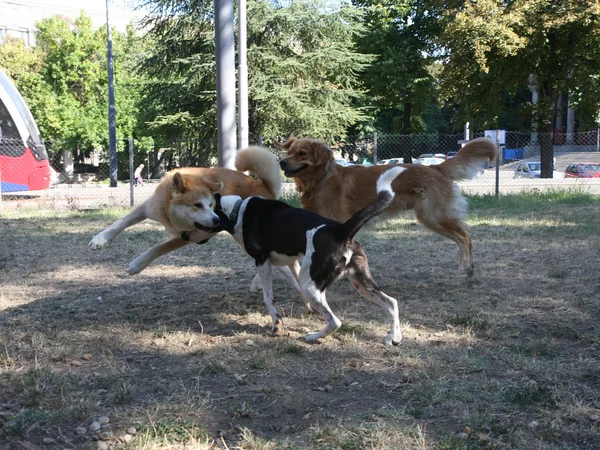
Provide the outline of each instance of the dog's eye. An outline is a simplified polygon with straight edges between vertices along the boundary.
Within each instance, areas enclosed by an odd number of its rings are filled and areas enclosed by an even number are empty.
[[[204,208],[204,205],[201,203],[197,203],[193,205],[195,206],[195,207],[200,209]]]
[[[300,150],[298,153],[300,157],[306,157],[307,152],[304,150]]]

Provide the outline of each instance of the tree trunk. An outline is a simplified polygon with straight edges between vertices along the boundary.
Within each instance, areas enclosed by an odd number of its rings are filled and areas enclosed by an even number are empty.
[[[554,160],[553,137],[553,129],[552,122],[548,123],[545,123],[539,127],[539,134],[538,134],[540,146],[541,178],[553,178]]]
[[[412,103],[409,101],[404,103],[403,118],[403,134],[411,134],[411,123]]]
[[[542,83],[543,89],[540,95],[539,104],[543,105],[547,105],[546,113],[538,114],[541,119],[538,125],[539,138],[540,146],[541,178],[553,178],[554,164],[553,131],[557,113],[557,95],[554,89],[551,88],[548,82]]]
[[[258,143],[258,141],[260,130],[260,118],[258,110],[258,104],[254,101],[249,101],[249,111],[248,116],[249,122],[248,126],[249,132],[249,143]],[[269,142],[272,137],[267,137]]]

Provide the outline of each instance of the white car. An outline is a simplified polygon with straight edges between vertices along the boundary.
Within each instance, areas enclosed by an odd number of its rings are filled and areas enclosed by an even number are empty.
[[[436,153],[434,154],[425,154],[419,155],[418,159],[432,158],[436,158],[447,159],[447,155],[440,153]]]
[[[378,160],[376,164],[379,165],[397,164],[401,164],[404,163],[404,159],[402,158],[395,158],[391,159],[388,159]]]
[[[336,160],[336,163],[344,167],[351,166],[355,165],[354,164],[354,163],[347,161],[344,159],[340,159]]]
[[[514,178],[541,178],[541,163],[538,161],[528,161],[519,164],[515,169]],[[553,174],[553,179],[564,179],[564,173],[558,171],[554,167]]]
[[[419,164],[429,166],[434,165],[438,165],[444,162],[446,160],[445,159],[433,157],[427,157],[425,158],[420,158],[414,161],[413,163],[415,164]]]

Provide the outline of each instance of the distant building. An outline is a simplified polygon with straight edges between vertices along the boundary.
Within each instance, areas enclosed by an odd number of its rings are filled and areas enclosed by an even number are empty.
[[[0,0],[0,44],[5,36],[22,38],[27,46],[35,45],[35,24],[41,20],[56,15],[60,15],[71,19],[75,19],[80,16],[82,9],[90,17],[94,28],[99,28],[106,24],[106,16],[105,1],[80,1],[80,7],[69,6],[74,3],[63,0]],[[110,1],[110,25],[120,31],[125,31],[126,26],[132,21],[140,17],[140,13],[124,10],[122,1],[118,5]]]

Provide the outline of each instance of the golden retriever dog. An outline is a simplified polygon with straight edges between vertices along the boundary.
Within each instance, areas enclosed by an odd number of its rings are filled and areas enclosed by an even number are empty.
[[[455,181],[474,178],[483,168],[484,164],[496,160],[497,146],[488,138],[479,138],[470,141],[454,157],[434,166],[402,164],[407,170],[391,184],[395,195],[393,202],[380,218],[384,219],[392,217],[406,210],[414,210],[417,220],[433,231],[456,242],[459,247],[459,270],[471,277],[474,271],[471,240],[463,221],[467,208],[467,203]],[[358,210],[375,201],[377,196],[376,183],[381,174],[390,168],[385,165],[343,167],[335,163],[333,152],[323,141],[291,137],[285,143],[275,142],[276,146],[287,152],[287,156],[279,162],[286,176],[293,177],[301,197],[301,207],[340,222],[345,222]]]
[[[91,250],[100,250],[115,238],[121,231],[146,219],[154,220],[162,224],[170,235],[170,239],[149,249],[137,258],[129,265],[127,272],[132,275],[142,272],[155,258],[194,242],[203,244],[220,231],[220,220],[212,209],[213,195],[216,191],[224,195],[237,195],[243,198],[254,196],[261,196],[268,199],[275,199],[279,197],[281,185],[280,173],[275,155],[268,150],[260,147],[250,147],[237,152],[235,165],[238,171],[218,167],[208,168],[189,167],[174,170],[166,174],[161,180],[152,196],[125,216],[95,236],[88,245]],[[252,172],[259,180],[244,174],[244,171]]]

